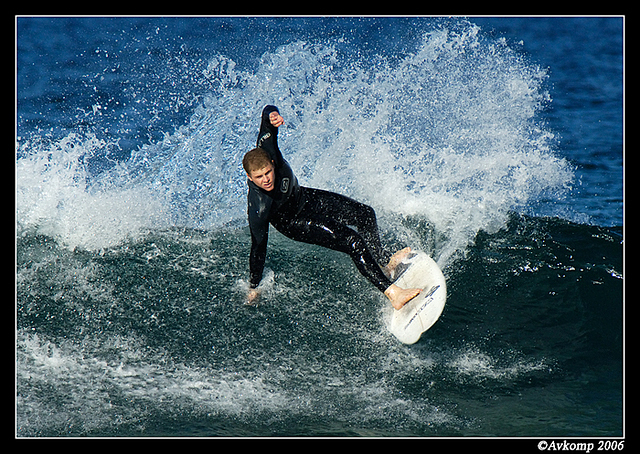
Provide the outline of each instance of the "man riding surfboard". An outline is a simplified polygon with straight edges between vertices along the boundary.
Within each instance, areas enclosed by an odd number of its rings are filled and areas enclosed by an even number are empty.
[[[289,164],[283,157],[277,143],[278,128],[285,123],[276,106],[267,105],[263,110],[260,129],[256,146],[243,157],[243,165],[248,177],[248,216],[252,241],[250,257],[250,289],[247,299],[248,304],[253,303],[259,295],[257,288],[262,278],[266,256],[269,224],[273,225],[279,232],[293,240],[318,245],[350,255],[360,273],[387,296],[394,308],[398,309],[420,293],[421,289],[403,289],[393,284],[390,278],[394,269],[412,250],[406,247],[392,255],[383,248],[379,236],[375,212],[371,207],[344,196],[332,192],[300,186]],[[383,268],[379,263],[387,263]]]

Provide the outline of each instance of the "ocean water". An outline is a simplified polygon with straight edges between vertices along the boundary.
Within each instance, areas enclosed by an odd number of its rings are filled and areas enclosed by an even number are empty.
[[[20,437],[291,436],[553,437],[624,436],[623,327],[623,18],[35,18],[19,17],[17,23],[16,215],[16,435]],[[414,346],[401,345],[385,328],[391,309],[383,296],[359,275],[347,255],[294,242],[272,231],[260,306],[245,307],[250,240],[246,218],[246,185],[240,158],[255,142],[261,109],[275,103],[286,120],[278,142],[302,184],[340,192],[371,204],[377,211],[384,242],[391,248],[409,245],[433,255],[447,277],[448,299],[442,317]]]

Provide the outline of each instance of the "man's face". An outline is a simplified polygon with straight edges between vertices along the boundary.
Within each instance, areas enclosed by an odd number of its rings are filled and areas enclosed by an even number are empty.
[[[266,191],[270,191],[274,189],[274,184],[275,178],[274,167],[271,163],[269,165],[259,170],[251,171],[248,177],[252,182],[262,189]]]

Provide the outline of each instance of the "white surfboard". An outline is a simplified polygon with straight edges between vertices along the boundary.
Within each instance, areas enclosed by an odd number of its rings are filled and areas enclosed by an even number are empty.
[[[388,327],[390,332],[402,342],[406,344],[412,344],[418,341],[422,334],[432,326],[439,318],[445,305],[446,297],[446,282],[442,272],[434,260],[423,252],[412,252],[398,267],[401,274],[394,283],[403,288],[422,288],[422,292],[399,310],[394,310]]]

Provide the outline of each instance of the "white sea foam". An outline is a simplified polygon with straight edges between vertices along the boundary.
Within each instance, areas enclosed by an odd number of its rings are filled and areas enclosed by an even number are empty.
[[[18,151],[19,158],[16,164],[17,185],[16,190],[17,209],[16,218],[19,231],[35,229],[40,233],[52,236],[71,248],[80,247],[96,250],[116,245],[147,228],[160,225],[165,212],[161,203],[146,185],[123,185],[117,183],[115,172],[96,183],[88,170],[89,162],[92,158],[99,157],[105,159],[109,144],[93,135],[81,135],[73,133],[58,141],[29,142],[22,145]]]
[[[462,377],[468,377],[474,380],[479,381],[488,379],[503,380],[512,380],[520,377],[535,371],[548,371],[552,369],[550,365],[543,359],[534,361],[524,358],[507,358],[505,361],[501,362],[499,357],[492,356],[474,347],[469,347],[464,351],[456,355],[449,365]]]
[[[554,136],[536,116],[551,101],[545,89],[546,71],[527,62],[504,42],[480,36],[478,27],[469,25],[455,29],[441,28],[426,34],[413,52],[392,60],[347,61],[332,44],[293,42],[263,56],[256,70],[243,70],[227,57],[214,56],[200,77],[208,79],[214,88],[194,112],[188,124],[158,142],[133,151],[131,159],[97,175],[88,175],[87,156],[108,160],[108,145],[92,137],[71,136],[48,145],[22,144],[18,164],[18,225],[35,226],[42,232],[61,238],[66,245],[97,249],[111,246],[147,228],[171,225],[209,229],[246,223],[246,178],[241,168],[241,157],[255,142],[261,108],[268,103],[277,105],[286,121],[280,132],[279,144],[302,184],[337,191],[374,205],[383,223],[405,235],[397,226],[397,217],[417,216],[430,222],[442,239],[433,253],[442,267],[472,240],[480,229],[495,231],[503,226],[509,210],[524,207],[542,197],[562,197],[574,178],[570,164],[553,154]]]
[[[18,436],[31,436],[47,433],[89,434],[96,429],[116,432],[121,425],[138,430],[143,434],[155,428],[145,426],[149,413],[170,413],[183,417],[190,414],[213,419],[230,417],[247,420],[284,419],[300,416],[331,417],[345,420],[356,426],[378,420],[384,415],[386,427],[431,421],[437,425],[450,422],[456,418],[425,401],[404,399],[394,391],[395,384],[384,381],[366,381],[362,377],[345,375],[344,365],[319,362],[305,356],[289,356],[270,362],[262,358],[255,358],[250,370],[221,367],[200,367],[175,361],[160,349],[149,350],[137,337],[115,335],[104,337],[99,341],[88,339],[81,343],[66,341],[57,345],[35,334],[19,330],[17,351],[19,367],[17,373],[19,383],[29,383],[30,393],[21,393],[19,388]],[[393,361],[397,365],[389,365],[393,373],[399,367],[405,367],[404,361]],[[300,389],[298,381],[305,384]]]

